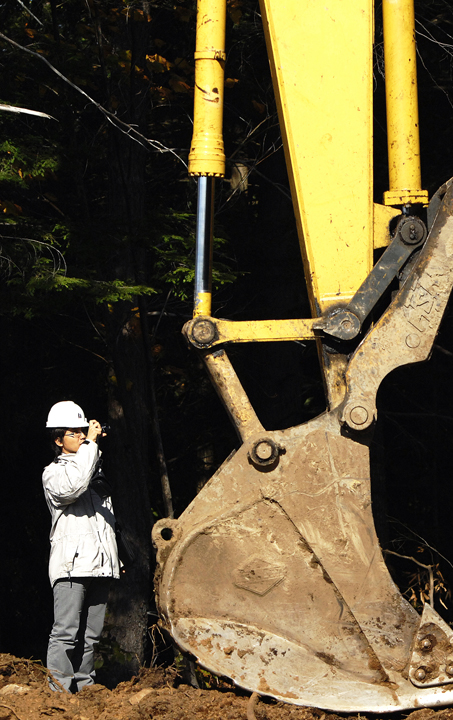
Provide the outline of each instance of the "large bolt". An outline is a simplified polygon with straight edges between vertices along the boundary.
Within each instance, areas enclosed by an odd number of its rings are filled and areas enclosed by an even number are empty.
[[[453,663],[451,660],[447,662],[446,667],[446,672],[448,676],[453,676]]]
[[[335,329],[335,324],[338,323],[338,331],[333,330],[332,335],[340,338],[341,339],[348,340],[356,337],[360,330],[361,326],[360,321],[356,315],[349,311],[343,311],[336,315],[334,313],[330,319]]]
[[[280,448],[276,443],[269,439],[264,438],[257,441],[250,450],[249,455],[250,460],[257,466],[266,466],[273,465],[278,460]]]
[[[426,228],[422,220],[412,216],[410,219],[406,219],[401,222],[399,226],[399,234],[404,243],[409,245],[413,245],[423,240],[426,236]]]
[[[260,460],[265,461],[272,457],[274,449],[270,443],[266,441],[260,441],[255,448],[255,454]]]
[[[421,682],[424,680],[425,680],[427,673],[426,674],[426,670],[424,667],[420,667],[416,670],[415,674],[415,678],[419,681]]]
[[[215,324],[211,321],[206,319],[201,319],[199,320],[195,320],[191,330],[192,337],[198,344],[202,345],[207,346],[211,344],[215,338],[216,334],[216,328]]]
[[[347,332],[348,332],[352,329],[353,325],[350,319],[345,319],[341,321],[340,326]]]
[[[367,421],[369,416],[368,412],[366,408],[362,406],[355,406],[350,412],[350,419],[354,424],[359,426],[364,425]]]
[[[355,404],[354,400],[350,400],[344,407],[341,417],[341,422],[347,424],[352,429],[362,431],[367,429],[372,424],[374,417],[374,413],[371,407],[367,404]]]
[[[420,641],[420,649],[425,652],[431,651],[432,647],[432,640],[427,636]]]

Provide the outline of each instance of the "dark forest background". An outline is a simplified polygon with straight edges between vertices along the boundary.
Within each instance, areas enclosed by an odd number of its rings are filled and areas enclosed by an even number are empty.
[[[151,660],[150,637],[156,619],[152,593],[153,555],[149,536],[153,521],[168,514],[160,483],[168,475],[176,518],[238,442],[236,436],[195,352],[187,348],[179,330],[192,313],[196,185],[185,169],[191,137],[196,4],[190,0],[65,0],[5,0],[0,6],[0,103],[47,113],[52,119],[0,111],[0,312],[1,522],[0,651],[44,660],[52,618],[52,598],[47,576],[49,518],[41,487],[41,469],[53,459],[44,428],[50,405],[65,398],[78,402],[89,416],[112,425],[104,444],[106,473],[114,485],[116,512],[135,546],[138,560],[114,589],[103,646],[105,657],[127,665]],[[227,179],[218,183],[215,229],[214,314],[234,320],[310,316],[257,0],[228,0],[225,120]],[[450,303],[429,363],[397,370],[385,380],[379,394],[379,418],[372,450],[374,510],[382,547],[434,567],[437,611],[453,621],[452,458],[453,307]],[[453,8],[448,0],[416,0],[421,140],[423,186],[432,193],[453,174]],[[233,347],[229,353],[264,426],[271,430],[301,423],[324,411],[325,402],[315,347],[308,342]],[[379,1],[376,8],[375,82],[375,201],[381,203],[387,180],[383,50]],[[398,585],[419,608],[427,591],[428,573],[413,561],[387,556]]]

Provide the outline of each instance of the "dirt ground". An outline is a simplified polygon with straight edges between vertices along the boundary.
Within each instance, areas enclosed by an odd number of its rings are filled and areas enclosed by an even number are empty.
[[[76,695],[52,692],[47,686],[47,671],[40,663],[19,658],[6,654],[0,654],[0,720],[36,720],[44,718],[58,718],[62,720],[162,720],[245,720],[253,718],[253,711],[257,720],[340,720],[339,716],[315,709],[301,708],[259,697],[252,711],[249,696],[231,687],[207,690],[196,689],[181,683],[174,669],[142,669],[139,675],[111,690],[101,685],[94,685],[86,688]],[[423,709],[390,717],[406,717],[411,720],[453,720],[453,709],[434,710]],[[346,720],[365,720],[363,715],[342,717]]]

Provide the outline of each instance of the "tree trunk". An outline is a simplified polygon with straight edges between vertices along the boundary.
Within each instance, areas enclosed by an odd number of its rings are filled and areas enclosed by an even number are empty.
[[[144,659],[148,625],[148,610],[151,591],[151,512],[150,505],[148,388],[146,355],[140,320],[134,307],[138,302],[116,302],[105,314],[106,338],[112,362],[109,398],[109,413],[112,429],[108,462],[114,487],[115,513],[127,538],[133,544],[136,554],[135,560],[112,590],[109,606],[109,623],[113,626],[111,632],[123,650],[133,656],[127,667],[135,672]],[[140,247],[140,241],[145,233],[145,174],[147,151],[118,130],[111,127],[109,150],[109,215],[103,240],[112,243],[110,275],[127,283],[145,282],[146,277],[146,254]],[[119,116],[127,122],[137,124],[142,131],[146,104],[146,90],[136,84],[135,68],[144,66],[151,24],[144,22],[135,22],[131,16],[128,26],[127,44],[131,49],[132,59],[128,88],[122,87],[118,94],[125,102],[118,109]]]
[[[115,514],[127,538],[133,545],[136,556],[134,561],[114,586],[109,607],[109,622],[113,627],[112,633],[123,650],[132,654],[131,670],[137,671],[137,662],[143,663],[148,623],[147,613],[151,589],[150,575],[151,557],[151,513],[149,497],[149,426],[147,406],[146,367],[140,326],[135,317],[126,321],[119,308],[115,311],[109,324],[108,343],[111,349],[115,376],[111,378],[109,397],[109,418],[112,426],[110,457],[105,461],[109,463],[109,474],[112,478],[114,490]]]

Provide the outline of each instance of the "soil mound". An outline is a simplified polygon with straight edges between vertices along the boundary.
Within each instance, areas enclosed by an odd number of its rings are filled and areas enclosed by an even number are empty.
[[[0,720],[42,720],[52,718],[63,720],[189,720],[245,720],[253,718],[253,712],[257,720],[340,720],[339,716],[314,709],[296,707],[261,697],[253,708],[248,695],[231,687],[207,690],[197,689],[181,683],[175,669],[161,668],[142,669],[138,675],[110,690],[102,685],[93,685],[74,695],[50,691],[47,683],[48,671],[41,663],[32,660],[20,659],[8,654],[0,654]],[[422,709],[409,714],[407,720],[453,720],[453,709],[434,710]],[[362,716],[352,716],[347,720],[367,720]],[[389,716],[394,720],[398,716]]]

